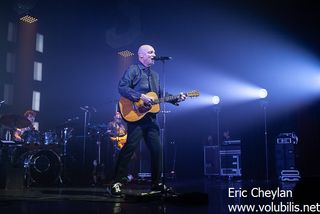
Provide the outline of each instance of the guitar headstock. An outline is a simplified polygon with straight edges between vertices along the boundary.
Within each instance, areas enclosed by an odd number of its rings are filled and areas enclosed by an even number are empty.
[[[193,90],[191,91],[186,93],[186,96],[191,97],[196,97],[200,96],[200,95],[199,91],[195,90]]]

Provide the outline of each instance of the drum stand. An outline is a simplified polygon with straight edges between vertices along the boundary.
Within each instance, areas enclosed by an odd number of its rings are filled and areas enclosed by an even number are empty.
[[[97,149],[97,160],[94,160],[93,163],[94,168],[93,169],[93,185],[103,184],[105,178],[104,171],[104,165],[101,161],[101,133],[99,129],[96,133],[97,133],[97,139],[96,143],[98,148]]]
[[[63,145],[62,162],[62,176],[61,178],[61,174],[59,177],[60,184],[62,184],[69,183],[70,181],[69,176],[68,178],[67,173],[68,175],[66,166],[67,160],[67,145],[70,133],[67,127],[63,129]]]
[[[29,154],[28,156],[24,161],[24,174],[23,179],[24,183],[23,183],[26,188],[29,188],[32,184],[33,183],[34,183],[33,179],[31,178],[30,171],[30,160],[31,156]]]

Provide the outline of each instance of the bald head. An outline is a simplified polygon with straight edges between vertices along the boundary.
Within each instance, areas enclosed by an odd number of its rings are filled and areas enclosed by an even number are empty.
[[[139,47],[138,54],[139,60],[144,66],[149,67],[154,64],[153,56],[154,57],[156,57],[154,48],[150,45],[146,45],[146,44]]]

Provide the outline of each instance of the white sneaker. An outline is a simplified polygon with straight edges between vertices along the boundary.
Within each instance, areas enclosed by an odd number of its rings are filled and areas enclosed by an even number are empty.
[[[117,196],[121,196],[122,195],[122,191],[121,190],[122,184],[119,182],[115,183],[114,183],[111,188],[111,195]]]

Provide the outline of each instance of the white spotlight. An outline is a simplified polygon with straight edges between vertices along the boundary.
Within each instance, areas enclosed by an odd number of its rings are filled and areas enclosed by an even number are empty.
[[[268,96],[268,93],[266,89],[260,89],[258,93],[260,98],[264,99],[265,98]]]
[[[215,106],[216,105],[220,103],[220,99],[219,96],[213,96],[212,98],[212,102]]]

